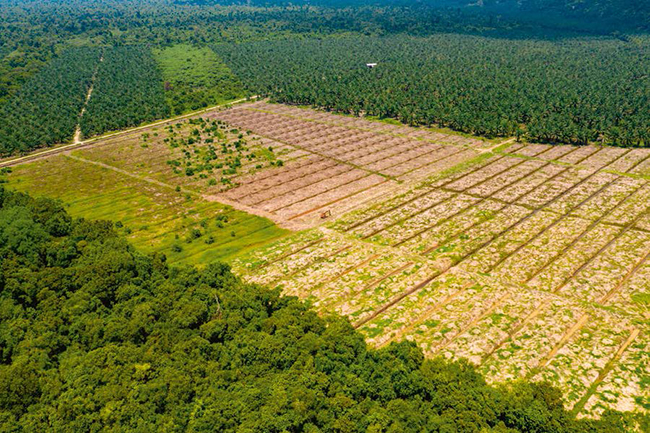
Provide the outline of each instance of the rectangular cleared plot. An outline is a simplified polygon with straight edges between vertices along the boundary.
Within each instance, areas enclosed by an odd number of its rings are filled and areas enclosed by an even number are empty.
[[[455,153],[433,162],[426,162],[421,166],[399,174],[399,180],[414,182],[417,181],[425,181],[434,184],[447,183],[438,181],[441,177],[445,177],[446,172],[462,164],[470,162],[478,155],[474,150],[465,150],[460,152]]]
[[[278,216],[289,218],[295,218],[320,209],[325,206],[329,206],[343,199],[356,194],[359,194],[368,189],[386,182],[386,179],[377,175],[368,175],[331,189],[301,202],[293,204],[278,211],[275,211]]]
[[[585,268],[574,277],[562,290],[567,294],[589,302],[600,302],[601,298],[610,295],[616,291],[620,290],[620,284],[624,282],[625,277],[645,255],[650,249],[650,235],[631,230],[621,236]]]
[[[381,232],[374,235],[370,238],[371,241],[387,245],[393,245],[404,242],[433,227],[448,218],[450,218],[477,203],[481,199],[461,194],[441,203],[437,205],[426,209],[412,216],[398,224],[389,227]]]
[[[301,250],[265,267],[262,271],[254,276],[251,281],[261,284],[269,284],[280,281],[284,278],[309,266],[315,262],[335,253],[348,245],[338,239],[326,239],[322,242],[320,242]]]
[[[584,180],[589,179],[594,173],[593,171],[571,168],[545,183],[536,188],[516,201],[517,204],[538,208],[546,205],[553,200],[566,194],[581,186]],[[598,183],[591,182],[589,191],[598,187]]]
[[[449,242],[456,237],[463,236],[464,232],[470,229],[486,222],[495,217],[496,214],[507,205],[490,200],[486,200],[476,205],[470,207],[459,214],[429,229],[403,244],[403,247],[418,253],[425,254]]]
[[[577,147],[565,145],[555,145],[550,149],[543,153],[543,155],[538,155],[538,157],[546,161],[550,161],[557,160],[562,157],[580,148]]]
[[[297,251],[317,241],[324,239],[323,233],[315,230],[311,230],[287,237],[273,243],[263,248],[257,250],[240,258],[232,263],[233,268],[237,273],[246,272],[246,276],[255,274],[257,272],[263,272],[264,267],[270,263],[280,260],[285,256],[290,255],[293,251]]]
[[[630,170],[629,169],[629,173],[634,174],[645,176],[646,176],[650,175],[650,158],[647,158],[641,162],[635,167]]]
[[[457,191],[464,191],[479,183],[487,180],[507,170],[516,165],[518,165],[526,161],[516,158],[512,158],[506,157],[476,171],[472,172],[449,184],[445,185],[446,188]]]
[[[437,149],[386,169],[383,171],[386,175],[402,177],[407,176],[403,179],[416,179],[418,175],[410,173],[420,172],[423,167],[428,167],[429,172],[434,172],[437,170],[443,171],[444,167],[448,167],[450,162],[455,160],[460,157],[464,159],[470,157],[471,155],[450,147],[446,147],[441,149]]]
[[[407,257],[383,253],[383,254],[335,279],[331,281],[325,281],[324,284],[316,286],[311,293],[313,302],[316,307],[322,310],[327,310],[332,309],[336,306],[344,303],[349,299],[353,298],[359,293],[368,288],[378,284],[390,277],[404,272],[408,273],[410,268],[418,268],[417,260],[413,260]]]
[[[546,163],[538,161],[527,161],[489,180],[474,186],[466,191],[469,194],[478,195],[483,197],[487,197],[507,188],[508,186],[529,175],[534,171],[542,168]]]
[[[534,213],[523,208],[515,207],[514,208],[522,218],[509,225],[503,225],[503,228],[506,232],[494,239],[470,256],[466,258],[460,266],[461,269],[476,272],[490,272],[496,266],[507,259],[527,242],[532,240],[546,228],[561,218],[554,214],[543,212]]]
[[[607,170],[611,170],[621,172],[627,172],[632,169],[638,165],[647,158],[650,158],[650,149],[633,149],[628,152],[612,163],[606,167]]]
[[[560,288],[568,281],[572,278],[574,273],[578,271],[583,265],[593,259],[600,249],[613,239],[621,232],[621,228],[617,227],[599,224],[591,230],[572,247],[558,256],[553,258],[552,262],[547,263],[541,271],[535,271],[535,276],[526,283],[530,286],[540,290],[554,291]]]
[[[563,192],[559,195],[550,196],[550,199],[559,198],[554,202],[549,204],[545,209],[556,212],[563,215],[568,213],[585,203],[586,200],[591,200],[598,195],[602,193],[608,188],[613,186],[619,176],[607,173],[596,173],[595,175],[588,178],[583,182],[567,191]]]
[[[525,376],[538,367],[545,358],[562,339],[568,331],[584,314],[582,310],[564,299],[554,298],[552,302],[545,307],[539,315],[533,318],[508,341],[495,351],[493,355],[482,364],[481,369],[489,380],[500,381],[517,379]]]
[[[576,164],[580,163],[592,155],[600,150],[599,148],[592,146],[586,146],[582,147],[575,151],[567,154],[559,158],[558,161],[571,164]]]
[[[624,202],[616,207],[604,220],[604,222],[615,224],[627,225],[643,216],[650,206],[650,185],[647,183]]]
[[[354,235],[364,237],[377,233],[377,232],[414,216],[455,196],[455,193],[439,190],[434,190],[411,201],[397,208],[384,213],[373,219],[369,220],[353,229],[351,231]]]
[[[587,219],[596,220],[600,218],[604,219],[621,206],[619,205],[624,205],[625,201],[636,194],[645,182],[637,179],[621,177],[602,191],[571,211],[571,215],[579,216]]]
[[[493,195],[493,198],[510,203],[514,203],[519,199],[530,193],[552,179],[559,176],[564,172],[568,170],[567,167],[553,164],[543,166],[543,167],[520,180],[500,190]]]
[[[622,311],[633,313],[646,317],[650,316],[650,261],[647,256],[650,252],[646,252],[645,262],[640,263],[636,272],[629,277],[615,294],[608,299],[607,304],[615,307]]]
[[[529,144],[513,153],[520,155],[529,156],[529,157],[540,156],[545,152],[551,149],[552,146],[548,145],[538,144]]]
[[[625,149],[613,147],[607,147],[602,149],[598,152],[594,154],[580,163],[591,168],[600,169],[606,167],[616,161],[620,158],[628,151]]]
[[[410,326],[408,330],[402,332],[401,337],[409,341],[415,341],[427,356],[434,356],[465,333],[474,323],[489,315],[509,298],[508,289],[497,286],[474,286],[460,293],[457,297],[440,309],[427,316],[415,326]]]
[[[493,272],[504,278],[514,282],[524,282],[555,257],[560,254],[577,238],[584,233],[589,226],[590,222],[583,219],[568,217],[560,220],[557,224],[545,231],[540,233],[525,246],[502,262]]]
[[[365,324],[360,329],[366,336],[369,343],[375,345],[382,345],[392,340],[399,341],[402,337],[403,332],[418,326],[430,315],[458,297],[465,291],[476,285],[474,281],[458,275],[446,274],[435,279],[425,286],[402,299],[399,303],[388,309]]]
[[[334,310],[340,314],[347,315],[354,324],[368,319],[373,316],[374,312],[388,304],[392,304],[426,280],[437,274],[437,270],[432,268],[427,263],[419,262],[399,273],[392,275],[376,284],[372,284],[362,287],[351,296],[339,304],[333,306]]]
[[[465,232],[463,236],[457,238],[427,254],[428,257],[434,260],[440,260],[453,264],[458,264],[460,261],[471,260],[470,256],[475,254],[484,248],[490,246],[495,239],[499,239],[507,230],[525,217],[530,214],[530,210],[517,206],[509,206],[496,214],[494,218],[488,220],[484,223]],[[466,269],[465,265],[462,269]]]
[[[299,186],[295,189],[287,192],[277,197],[265,202],[261,207],[266,210],[271,211],[276,211],[290,206],[294,204],[326,192],[339,186],[347,184],[368,175],[365,171],[355,169],[349,170],[347,168],[339,170],[335,168],[329,170],[333,173],[331,177],[319,181],[310,185]]]
[[[341,251],[294,274],[289,278],[284,280],[281,285],[284,294],[298,296],[304,299],[312,295],[311,289],[316,286],[327,281],[332,278],[358,263],[362,262],[372,255],[376,254],[376,250],[369,248],[365,245],[355,244],[351,248]]]
[[[544,369],[533,377],[533,381],[548,381],[557,385],[563,392],[567,406],[572,407],[587,393],[591,385],[614,356],[629,334],[625,323],[621,323],[605,313],[596,317],[590,317],[589,321],[562,347]]]
[[[353,171],[352,167],[341,164],[337,164],[293,180],[288,181],[256,194],[252,194],[242,199],[242,203],[252,205],[260,206],[265,209],[272,209],[281,205],[280,203],[285,203],[286,199],[293,200],[299,200],[306,191],[317,185],[321,188],[325,188],[334,183],[337,178]],[[362,175],[362,173],[358,173],[355,178]]]
[[[510,296],[478,320],[465,330],[463,334],[457,336],[454,341],[440,352],[445,357],[465,358],[478,365],[482,363],[504,344],[508,341],[511,334],[516,331],[522,321],[543,302],[548,301],[548,297],[542,296],[538,293],[524,289],[517,290],[511,287],[507,291]]]
[[[595,417],[601,416],[605,409],[612,409],[622,411],[646,411],[650,401],[647,385],[650,381],[650,346],[648,342],[647,334],[640,334],[632,343],[602,381],[586,404],[582,414]]]

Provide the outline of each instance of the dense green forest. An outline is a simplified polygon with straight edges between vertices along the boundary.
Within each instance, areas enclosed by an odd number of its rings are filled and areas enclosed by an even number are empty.
[[[84,104],[99,58],[100,50],[95,48],[79,48],[68,50],[49,64],[30,80],[0,108],[0,155],[14,151],[25,151],[40,146],[63,142],[72,138],[78,121],[78,116]]]
[[[212,264],[201,270],[189,267],[168,267],[162,255],[146,256],[136,251],[106,222],[71,218],[57,201],[37,199],[0,188],[0,430],[9,432],[58,431],[248,431],[273,432],[334,431],[341,432],[374,431],[614,432],[629,429],[622,415],[608,411],[600,421],[577,420],[563,409],[560,392],[544,383],[515,382],[496,386],[489,386],[469,363],[426,360],[414,343],[395,343],[382,350],[367,349],[363,337],[342,317],[321,317],[295,298],[279,296],[280,292],[242,283],[224,264]]]
[[[128,47],[118,47],[105,50],[95,82],[92,96],[89,101],[86,112],[81,120],[81,131],[85,137],[140,124],[145,121],[169,117],[170,111],[166,104],[162,76],[154,58],[148,48],[139,46]]]
[[[280,102],[314,105],[339,112],[395,118],[412,125],[438,125],[489,137],[514,135],[536,141],[584,144],[598,142],[629,146],[650,146],[650,38],[637,38],[632,43],[613,39],[585,39],[557,42],[500,39],[446,34],[425,38],[399,37],[359,37],[258,42],[216,46],[217,51],[252,90]],[[366,69],[365,62],[379,62],[375,69]]]

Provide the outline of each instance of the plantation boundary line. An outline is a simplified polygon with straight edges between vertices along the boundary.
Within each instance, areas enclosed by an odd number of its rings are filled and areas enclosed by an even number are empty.
[[[607,363],[600,372],[596,379],[592,383],[584,394],[571,410],[574,415],[580,413],[584,408],[586,404],[596,391],[599,386],[614,367],[623,354],[638,336],[641,331],[637,328],[633,328],[625,341],[621,345],[614,355]]]
[[[454,143],[444,142],[428,139],[423,137],[409,136],[402,134],[393,133],[389,131],[380,130],[376,130],[354,126],[337,124],[332,122],[306,118],[284,113],[279,113],[267,110],[251,107],[245,107],[243,109],[290,118],[301,120],[307,122],[311,122],[319,124],[345,128],[353,130],[369,131],[370,132],[396,137],[413,139],[415,140],[426,141],[447,146],[451,146],[467,148],[465,145],[458,145]],[[456,136],[465,138],[465,136],[453,134]],[[478,137],[474,137],[474,139],[479,139]]]
[[[608,216],[619,206],[629,199],[632,196],[637,193],[647,185],[647,183],[642,185],[623,198],[622,200],[618,201],[616,205],[609,210],[596,220],[591,223],[583,232],[566,247],[561,250],[539,269],[532,274],[532,275],[522,282],[523,284],[527,284],[546,269],[563,256],[581,240],[592,230]],[[615,179],[619,180],[620,178]]]

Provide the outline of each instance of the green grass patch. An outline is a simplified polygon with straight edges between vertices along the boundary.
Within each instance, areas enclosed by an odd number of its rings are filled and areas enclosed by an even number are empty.
[[[165,84],[165,92],[167,101],[174,115],[180,114],[218,104],[224,103],[242,97],[246,94],[240,81],[209,47],[196,47],[189,45],[179,44],[153,51],[154,56],[161,70]]]
[[[164,252],[171,263],[204,265],[216,260],[229,262],[254,248],[258,248],[274,241],[290,232],[278,227],[270,220],[238,211],[216,202],[209,202],[196,197],[188,200],[185,195],[174,190],[126,176],[112,170],[61,156],[16,167],[6,176],[8,187],[37,196],[46,196],[61,200],[73,216],[91,219],[101,219],[113,221],[118,231],[123,232],[136,247],[145,252]]]

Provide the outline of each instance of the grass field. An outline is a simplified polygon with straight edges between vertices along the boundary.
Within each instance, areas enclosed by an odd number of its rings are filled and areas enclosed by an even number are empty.
[[[167,101],[172,110],[172,114],[180,114],[190,111],[230,101],[245,96],[242,84],[210,48],[181,44],[159,49],[155,49],[153,53],[161,69],[165,83]]]
[[[554,146],[513,142],[502,144],[421,128],[413,128],[260,102],[207,113],[203,122],[184,122],[107,139],[85,149],[16,167],[8,176],[9,186],[35,194],[61,198],[75,215],[120,221],[136,245],[147,251],[164,251],[172,262],[203,264],[215,259],[226,260],[248,281],[281,288],[285,293],[309,300],[319,311],[343,313],[377,347],[403,338],[417,343],[427,356],[464,357],[475,363],[491,382],[525,377],[549,381],[561,388],[570,407],[582,416],[599,416],[607,408],[644,412],[649,410],[650,359],[650,150],[583,146]],[[241,160],[234,173],[219,164],[236,158]],[[300,231],[287,232],[261,216]],[[184,168],[202,165],[201,169],[189,176]],[[214,184],[210,180],[229,176],[229,182]]]
[[[9,187],[36,195],[56,198],[65,203],[72,215],[93,219],[105,219],[114,221],[136,246],[147,252],[164,252],[171,263],[205,264],[215,260],[229,261],[252,248],[256,248],[285,235],[287,231],[280,228],[267,219],[236,210],[204,197],[184,184],[193,180],[183,172],[175,176],[170,165],[163,163],[159,166],[165,171],[157,176],[149,171],[140,163],[132,163],[132,158],[138,152],[129,150],[130,143],[135,142],[137,150],[146,151],[157,148],[163,153],[162,162],[174,148],[160,143],[157,147],[153,135],[149,142],[150,147],[142,147],[142,135],[138,133],[106,140],[101,145],[99,154],[93,149],[52,157],[14,168],[9,176]],[[115,153],[130,157],[123,161],[113,159]],[[207,189],[207,182],[196,177]],[[151,153],[143,156],[153,160]]]

